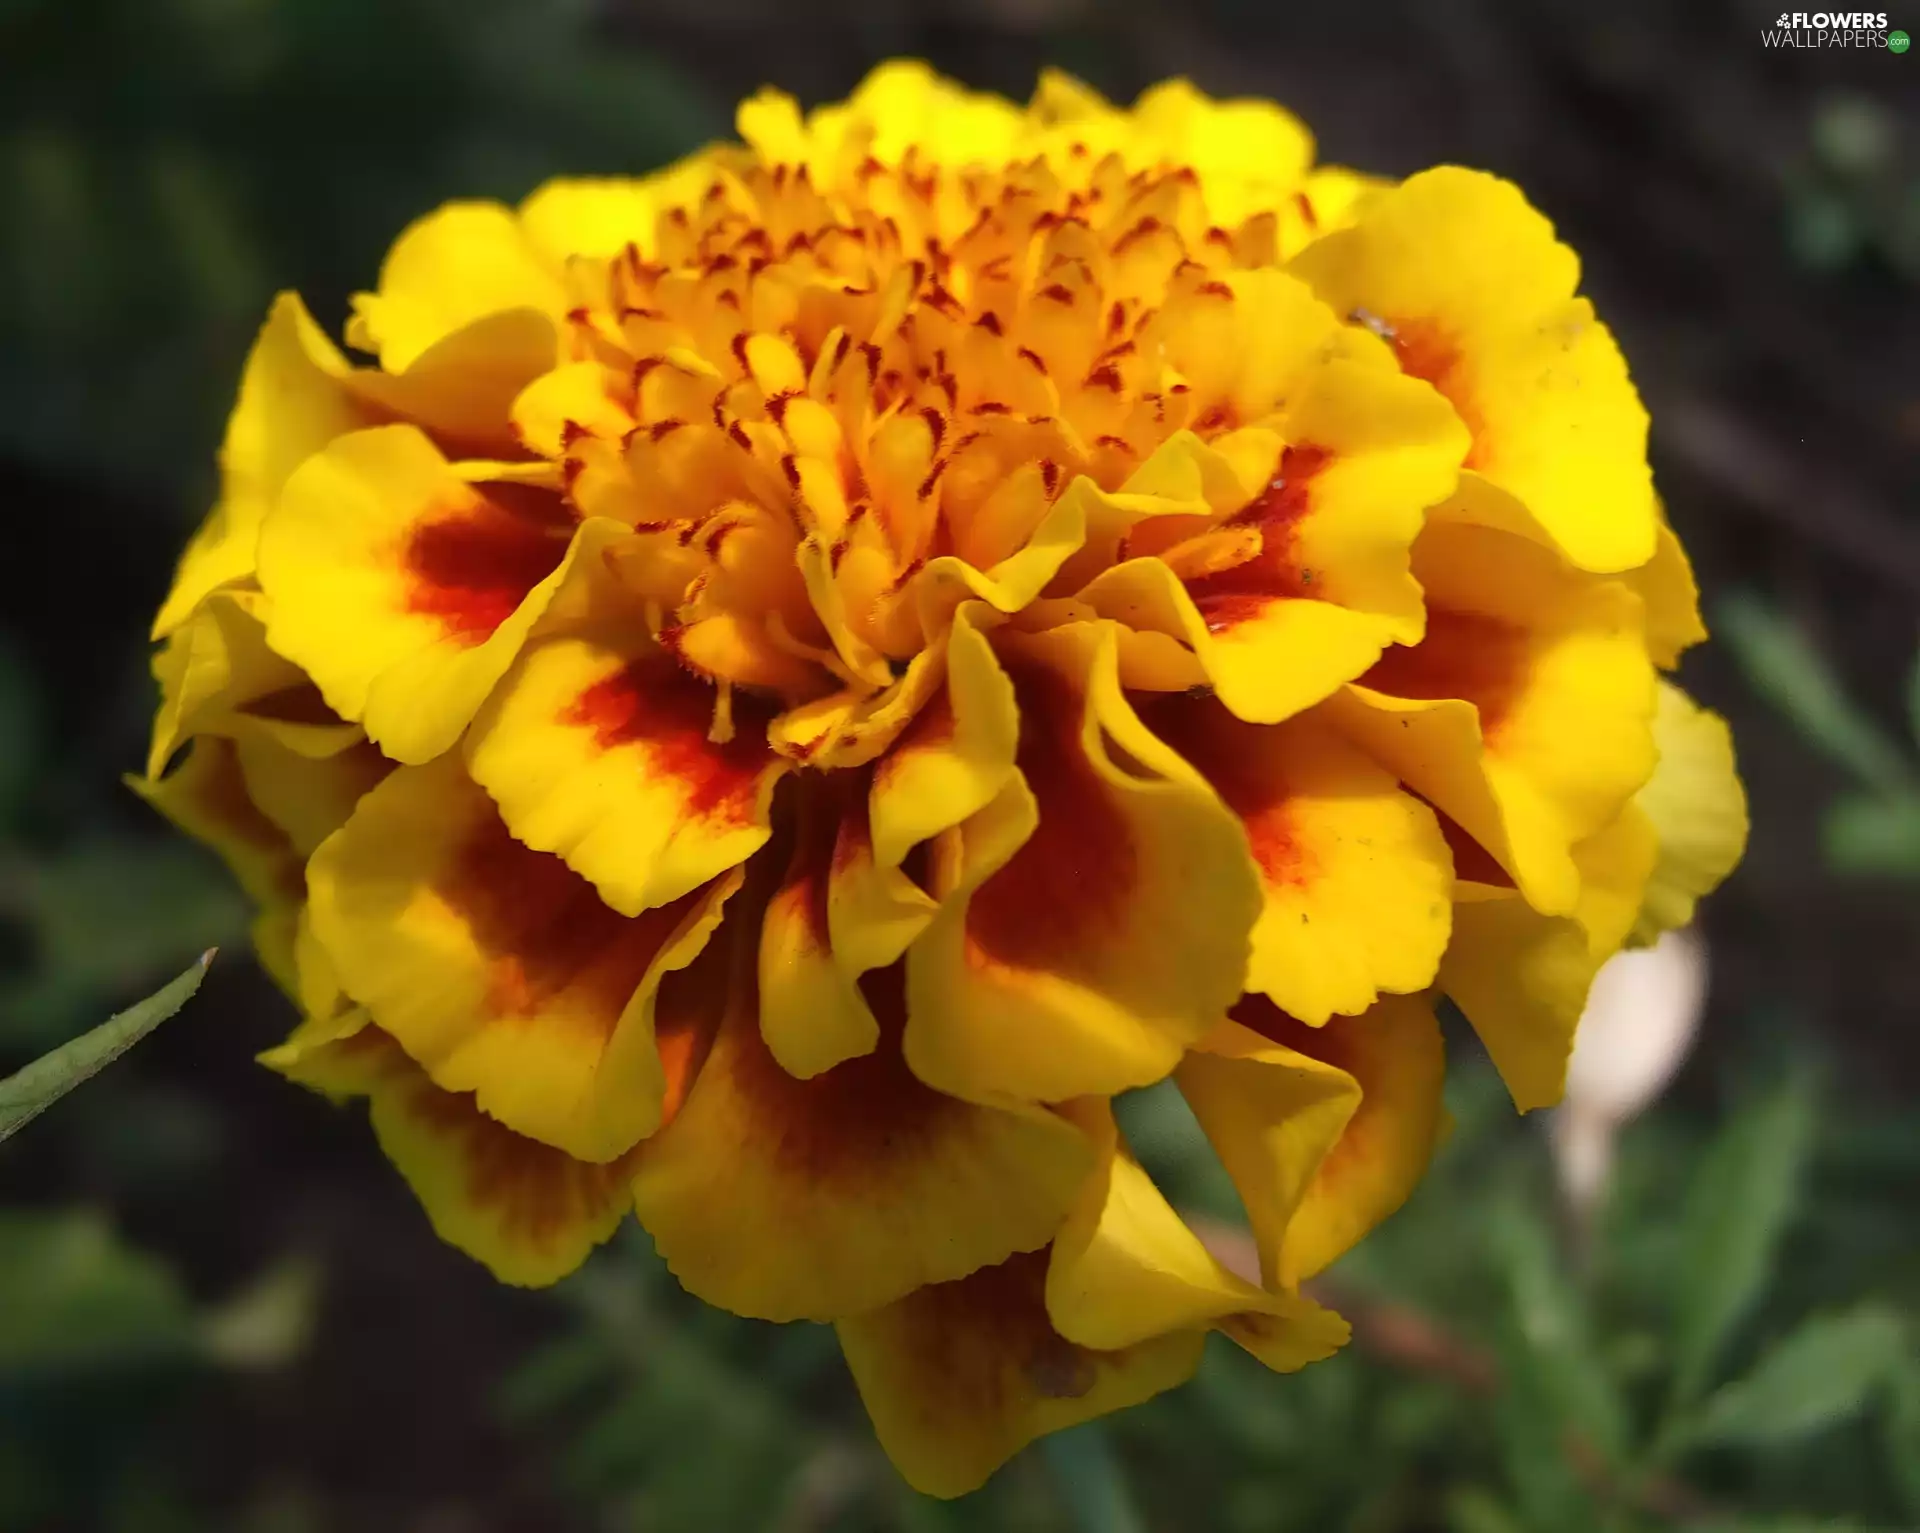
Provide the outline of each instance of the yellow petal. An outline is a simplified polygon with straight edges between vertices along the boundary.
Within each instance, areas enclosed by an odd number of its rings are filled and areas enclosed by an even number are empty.
[[[540,186],[520,205],[519,220],[526,238],[551,266],[558,267],[569,256],[608,257],[618,255],[628,244],[650,246],[660,206],[648,181],[627,178],[555,179]]]
[[[261,522],[289,475],[309,456],[337,436],[369,423],[344,381],[349,371],[346,361],[310,317],[297,294],[279,294],[249,354],[221,451],[221,499],[189,545],[151,634],[161,640],[178,628],[212,590],[253,575]]]
[[[870,976],[863,990],[881,1028],[878,1047],[803,1081],[782,1070],[760,1037],[750,949],[720,1030],[682,1110],[643,1149],[634,1180],[637,1212],[668,1264],[690,1292],[737,1313],[775,1320],[843,1318],[888,1304],[924,1284],[946,1282],[1046,1242],[1067,1212],[1091,1163],[1091,1146],[1078,1128],[1043,1107],[978,1107],[932,1091],[910,1075],[900,1056],[901,984],[898,968]]]
[[[1264,993],[1291,1016],[1317,1026],[1334,1013],[1362,1013],[1382,993],[1416,992],[1430,984],[1448,938],[1452,884],[1451,857],[1434,814],[1314,712],[1272,727],[1243,724],[1211,698],[1172,697],[1152,702],[1142,710],[1143,722],[1203,775],[1242,822],[1261,877],[1265,908],[1254,928],[1247,988]]]
[[[1194,649],[1223,700],[1239,717],[1266,724],[1295,714],[1361,674],[1388,644],[1418,641],[1423,621],[1420,589],[1409,570],[1410,551],[1428,508],[1450,493],[1467,437],[1445,401],[1424,384],[1352,362],[1334,361],[1312,372],[1281,421],[1287,445],[1257,494],[1220,525],[1258,534],[1258,553],[1229,567],[1191,576],[1176,590],[1158,561],[1129,561],[1094,579],[1079,597],[1109,618],[1180,637]]]
[[[1347,1075],[1359,1086],[1359,1102],[1318,1164],[1293,1207],[1274,1258],[1276,1275],[1282,1283],[1300,1282],[1323,1270],[1401,1206],[1422,1179],[1443,1130],[1444,1055],[1440,1029],[1426,996],[1386,997],[1362,1016],[1336,1019],[1323,1028],[1309,1029],[1256,1005],[1237,1009],[1265,1035]]]
[[[1647,420],[1615,342],[1584,299],[1574,298],[1579,263],[1514,186],[1480,172],[1442,166],[1367,199],[1353,226],[1310,244],[1291,264],[1338,313],[1363,315],[1392,334],[1403,369],[1432,383],[1450,398],[1474,434],[1467,465],[1499,493],[1511,495],[1541,521],[1573,564],[1604,574],[1644,565],[1655,553],[1656,515],[1646,455]]]
[[[453,202],[416,221],[403,232],[383,262],[377,293],[356,295],[348,343],[376,354],[387,373],[400,374],[433,345],[473,322],[511,310],[528,309],[558,318],[569,306],[558,272],[542,259],[510,210],[492,202]]]
[[[1084,1347],[1113,1352],[1171,1332],[1210,1328],[1227,1334],[1270,1367],[1287,1373],[1334,1354],[1349,1338],[1346,1322],[1285,1286],[1260,1289],[1226,1269],[1182,1220],[1131,1155],[1116,1145],[1109,1114],[1102,1107],[1095,1116],[1106,1119],[1103,1171],[1091,1179],[1081,1201],[1054,1242],[1046,1287],[1048,1315],[1061,1336]]]
[[[1694,704],[1680,688],[1662,682],[1653,726],[1659,760],[1653,774],[1634,802],[1651,823],[1658,840],[1658,855],[1632,935],[1636,943],[1650,942],[1662,931],[1688,924],[1698,900],[1716,888],[1737,865],[1745,849],[1749,823],[1744,791],[1737,772],[1730,733],[1723,718]]]
[[[859,987],[866,972],[895,963],[931,917],[935,903],[900,870],[876,864],[866,811],[871,772],[857,769],[802,780],[796,787],[794,847],[787,870],[766,911],[759,950],[760,1025],[765,1043],[782,1069],[805,1080],[847,1059],[870,1052],[880,1040],[879,1025]]]
[[[1103,1352],[1073,1345],[1052,1329],[1044,1301],[1046,1257],[1039,1253],[1017,1256],[961,1280],[921,1288],[885,1308],[838,1322],[837,1330],[858,1390],[884,1449],[910,1485],[925,1494],[951,1499],[975,1489],[1020,1449],[1042,1436],[1136,1404],[1188,1380],[1199,1363],[1204,1333],[1189,1331],[1160,1336],[1119,1351]]]
[[[1005,786],[1013,773],[1020,726],[1019,711],[1013,688],[979,625],[987,618],[985,604],[970,602],[957,611],[945,645],[945,686],[919,712],[876,767],[870,805],[874,858],[884,867],[898,867],[913,848],[954,827],[984,808]]]
[[[1655,857],[1655,841],[1649,822],[1631,807],[1614,823],[1573,850],[1581,888],[1574,909],[1566,917],[1540,914],[1515,892],[1482,889],[1456,907],[1454,936],[1440,969],[1439,984],[1472,1023],[1521,1112],[1554,1104],[1562,1094],[1573,1038],[1595,973],[1622,944],[1641,901]]]
[[[388,754],[404,762],[427,761],[451,745],[512,659],[559,583],[576,524],[557,496],[523,486],[473,484],[459,476],[420,430],[399,425],[350,434],[309,460],[290,481],[261,535],[261,582],[269,600],[268,643],[310,675],[334,711],[361,724]]]
[[[307,868],[313,928],[344,985],[445,1091],[476,1092],[480,1108],[514,1130],[588,1161],[615,1159],[660,1122],[666,1086],[654,1035],[654,1004],[664,974],[688,964],[709,939],[731,887],[724,881],[632,920],[605,907],[592,887],[554,858],[530,849],[509,836],[492,805],[451,755],[424,767],[399,770],[366,797],[346,826],[316,853]]]
[[[285,836],[294,854],[304,860],[346,822],[361,799],[393,771],[393,764],[362,737],[355,745],[320,758],[289,749],[269,735],[248,732],[235,739],[235,752],[249,799]]]
[[[264,600],[258,592],[228,589],[210,593],[154,656],[153,670],[162,692],[147,763],[147,776],[158,778],[181,745],[194,735],[262,736],[302,755],[324,758],[365,737],[360,730],[331,714],[302,671],[267,647],[264,622]]]
[[[249,795],[234,741],[209,735],[195,740],[183,759],[164,778],[126,778],[129,786],[177,827],[211,847],[222,858],[245,893],[258,904],[298,903],[304,892],[301,865],[284,831],[262,812]]]
[[[1430,523],[1416,546],[1414,569],[1429,594],[1428,629],[1420,645],[1394,648],[1329,710],[1343,729],[1492,853],[1539,911],[1570,913],[1579,889],[1571,848],[1609,823],[1653,770],[1654,671],[1645,649],[1642,604],[1622,583],[1582,575],[1527,538],[1442,516]]]
[[[1656,553],[1648,564],[1627,574],[1627,582],[1646,605],[1648,645],[1656,666],[1671,671],[1684,651],[1708,637],[1699,609],[1699,593],[1686,551],[1663,514],[1659,523]]]
[[[472,774],[494,798],[513,834],[533,848],[554,853],[595,886],[613,908],[632,915],[673,900],[744,862],[770,835],[771,794],[790,765],[766,747],[767,710],[752,699],[735,695],[730,739],[715,740],[716,690],[689,672],[647,632],[644,615],[630,611],[595,562],[582,559],[578,591],[570,590],[476,718],[465,748]]]
[[[1005,636],[998,651],[1020,702],[1019,774],[989,806],[936,845],[933,892],[944,900],[938,916],[908,954],[910,1013],[905,1053],[919,1078],[959,1096],[1054,1101],[1121,1090],[1161,1078],[1241,990],[1250,932],[1263,900],[1242,827],[1197,773],[1144,727],[1119,689],[1111,625],[1078,623],[1033,636]]]
[[[510,418],[513,401],[537,378],[555,366],[559,353],[555,325],[547,315],[527,309],[513,309],[472,320],[433,342],[396,373],[360,368],[350,379],[355,394],[388,416],[412,421],[433,434],[451,452],[467,457],[494,458],[520,455]]]

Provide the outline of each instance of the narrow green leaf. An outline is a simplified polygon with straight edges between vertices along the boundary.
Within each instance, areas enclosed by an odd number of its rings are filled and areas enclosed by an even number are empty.
[[[0,1142],[5,1140],[71,1090],[104,1068],[182,1007],[198,988],[217,950],[208,949],[195,964],[159,992],[0,1081]]]
[[[1747,1375],[1722,1387],[1709,1397],[1687,1438],[1700,1445],[1772,1446],[1785,1443],[1857,1414],[1900,1358],[1905,1331],[1897,1316],[1879,1308],[1863,1307],[1850,1313],[1809,1319],[1771,1351]]]
[[[1920,791],[1892,797],[1866,792],[1845,795],[1828,808],[1822,822],[1822,840],[1827,861],[1836,871],[1850,875],[1920,879]]]
[[[1698,1399],[1730,1334],[1762,1293],[1774,1252],[1794,1211],[1808,1150],[1813,1114],[1805,1089],[1792,1080],[1738,1114],[1709,1147],[1689,1187],[1681,1234],[1681,1260],[1676,1297],[1672,1407],[1680,1410]]]
[[[1724,599],[1716,608],[1715,633],[1732,651],[1754,689],[1786,716],[1810,743],[1865,784],[1893,794],[1912,784],[1915,773],[1901,751],[1846,695],[1840,681],[1801,630],[1769,603],[1744,592]]]
[[[1564,1271],[1547,1228],[1537,1217],[1516,1211],[1493,1226],[1494,1245],[1511,1294],[1513,1323],[1527,1351],[1528,1374],[1559,1421],[1569,1428],[1610,1467],[1620,1465],[1626,1453],[1630,1433],[1626,1405],[1616,1384],[1600,1361],[1592,1342],[1590,1321],[1580,1297]]]

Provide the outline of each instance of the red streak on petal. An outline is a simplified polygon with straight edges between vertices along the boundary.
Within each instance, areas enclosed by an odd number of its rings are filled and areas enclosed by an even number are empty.
[[[956,1281],[922,1287],[902,1301],[892,1338],[904,1363],[903,1371],[944,1402],[942,1410],[967,1419],[994,1419],[1020,1408],[1024,1389],[1051,1400],[1084,1397],[1096,1384],[1102,1361],[1119,1361],[1126,1353],[1102,1353],[1080,1348],[1056,1333],[1047,1317],[1044,1295],[1047,1251],[1019,1254]]]
[[[534,851],[512,837],[497,817],[488,817],[451,861],[437,891],[467,924],[489,967],[487,1005],[497,1017],[540,1018],[562,992],[574,992],[566,1011],[602,1036],[609,1036],[657,950],[685,914],[694,896],[631,919],[606,907],[593,886],[552,855]]]
[[[573,517],[553,493],[519,486],[493,485],[431,510],[409,533],[402,552],[407,611],[439,619],[450,639],[467,647],[484,642],[518,607],[533,587],[555,570],[565,553]]]
[[[1272,766],[1272,753],[1253,748],[1265,731],[1234,720],[1212,696],[1167,695],[1147,701],[1139,710],[1145,724],[1204,776],[1243,823],[1252,854],[1269,886],[1308,886],[1317,870],[1315,859],[1298,833],[1297,808],[1291,787]]]
[[[729,987],[734,978],[735,946],[724,930],[715,936],[687,968],[668,972],[662,979],[655,1014],[655,1037],[666,1082],[662,1126],[678,1114],[710,1052],[729,999]]]
[[[778,898],[796,902],[814,947],[824,952],[830,947],[828,903],[832,878],[858,855],[861,846],[853,840],[855,826],[862,845],[866,843],[865,789],[870,779],[869,771],[808,774],[797,784],[800,796],[796,814],[797,826],[794,848]]]
[[[1225,522],[1228,527],[1254,526],[1261,532],[1261,552],[1240,565],[1186,582],[1188,591],[1210,631],[1218,632],[1256,617],[1273,601],[1314,597],[1311,578],[1296,560],[1299,527],[1312,512],[1312,482],[1336,457],[1329,449],[1308,442],[1284,449],[1268,487]]]
[[[1403,372],[1426,381],[1450,401],[1469,431],[1473,442],[1463,466],[1471,469],[1483,466],[1484,424],[1475,401],[1459,344],[1448,332],[1431,320],[1387,321],[1398,360]]]
[[[445,1092],[423,1080],[407,1088],[406,1112],[441,1138],[453,1140],[466,1171],[465,1194],[471,1202],[494,1212],[509,1243],[543,1251],[571,1226],[591,1220],[622,1194],[631,1169],[631,1155],[606,1164],[579,1162],[561,1151],[515,1133],[480,1111],[471,1094]]]
[[[1389,647],[1361,680],[1362,684],[1393,696],[1415,699],[1461,699],[1477,705],[1482,733],[1493,744],[1525,689],[1528,636],[1523,629],[1484,616],[1434,609],[1429,611],[1425,637],[1418,645]]]
[[[589,730],[596,748],[606,752],[633,744],[646,755],[649,777],[671,779],[679,785],[686,817],[733,825],[749,823],[753,819],[760,775],[771,759],[765,744],[765,709],[736,693],[734,713],[735,735],[727,744],[717,744],[708,739],[715,699],[712,687],[687,674],[666,658],[633,662],[598,681],[570,703],[560,716],[562,724]]]
[[[1045,667],[1015,663],[1007,666],[1015,681],[1021,722],[1016,762],[1038,802],[1039,822],[1035,832],[1007,864],[972,895],[967,920],[969,948],[989,962],[1072,973],[1094,949],[1120,930],[1138,878],[1137,853],[1127,821],[1116,804],[1111,789],[1086,756],[1079,735],[1084,699],[1076,688]]]
[[[782,1069],[751,1026],[741,1030],[731,1064],[735,1088],[749,1105],[748,1119],[778,1159],[783,1175],[809,1184],[848,1185],[896,1180],[914,1160],[939,1152],[944,1137],[966,1131],[976,1109],[922,1084],[907,1067],[899,1047],[905,1012],[903,964],[863,976],[860,986],[880,1025],[880,1040],[872,1053],[849,1059],[803,1082]]]

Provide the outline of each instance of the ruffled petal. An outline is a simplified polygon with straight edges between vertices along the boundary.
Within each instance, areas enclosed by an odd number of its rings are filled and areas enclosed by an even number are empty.
[[[1419,174],[1369,199],[1352,226],[1309,245],[1289,266],[1339,312],[1365,319],[1391,336],[1403,368],[1446,394],[1474,434],[1466,466],[1495,494],[1512,496],[1538,518],[1573,564],[1606,574],[1644,565],[1656,552],[1656,511],[1646,456],[1647,419],[1618,348],[1585,299],[1574,298],[1579,262],[1514,186],[1482,173],[1445,166]]]
[[[181,625],[207,595],[219,587],[253,576],[261,522],[288,476],[307,457],[339,435],[367,424],[367,417],[345,383],[348,362],[319,329],[296,293],[278,294],[247,359],[221,451],[221,499],[190,543],[152,628],[153,639],[165,638]]]
[[[1472,1023],[1521,1112],[1555,1104],[1562,1095],[1573,1039],[1595,973],[1622,945],[1639,909],[1656,856],[1656,840],[1649,821],[1632,806],[1610,826],[1572,851],[1581,889],[1574,909],[1566,916],[1546,916],[1530,906],[1516,891],[1463,884],[1463,902],[1456,908],[1454,938],[1440,967],[1439,984]]]
[[[1280,448],[1255,493],[1228,518],[1151,559],[1130,560],[1097,577],[1080,596],[1103,615],[1181,639],[1192,647],[1224,703],[1241,718],[1266,724],[1295,714],[1361,674],[1389,644],[1416,642],[1424,626],[1420,589],[1409,570],[1410,550],[1428,507],[1447,498],[1467,444],[1466,433],[1445,401],[1424,384],[1361,363],[1335,360],[1314,371],[1278,421]]]
[[[366,797],[346,826],[314,855],[307,870],[313,928],[345,987],[446,1092],[475,1092],[480,1108],[514,1130],[588,1161],[611,1161],[659,1125],[666,1091],[653,1023],[656,998],[664,974],[686,965],[705,945],[737,880],[721,880],[634,919],[619,915],[562,862],[513,840],[487,796],[466,778],[456,756],[397,772]]]
[[[869,804],[873,855],[883,867],[899,867],[914,848],[953,828],[991,803],[1013,776],[1020,733],[1020,715],[1014,689],[980,626],[987,618],[984,604],[970,603],[958,610],[945,644],[945,684],[914,717],[876,766]]]
[[[1653,728],[1660,761],[1634,803],[1650,822],[1658,842],[1658,855],[1631,936],[1636,944],[1650,943],[1663,931],[1690,923],[1697,903],[1729,875],[1744,853],[1749,826],[1745,794],[1736,769],[1731,735],[1723,718],[1695,704],[1679,687],[1661,683]]]
[[[649,633],[643,616],[624,609],[603,564],[582,558],[577,586],[568,590],[476,718],[465,746],[469,769],[493,797],[513,834],[533,848],[554,853],[594,886],[613,908],[632,915],[673,900],[746,861],[770,836],[773,789],[791,764],[767,750],[767,711],[753,699],[735,692],[725,715],[715,686],[691,674]]]
[[[205,735],[195,740],[182,760],[163,778],[127,777],[127,785],[182,831],[214,849],[248,897],[263,909],[251,931],[261,964],[284,990],[296,988],[293,946],[295,917],[304,895],[302,863],[284,831],[257,806],[249,794],[235,741]]]
[[[1143,722],[1202,774],[1242,822],[1261,880],[1265,906],[1253,930],[1247,988],[1264,993],[1283,1011],[1316,1026],[1335,1013],[1362,1013],[1383,992],[1407,994],[1431,983],[1451,927],[1452,860],[1435,815],[1317,713],[1265,727],[1244,724],[1209,698],[1171,697],[1150,702],[1142,711]]]
[[[1134,1405],[1187,1381],[1199,1364],[1205,1333],[1193,1330],[1158,1336],[1131,1347],[1106,1352],[1074,1345],[1052,1329],[1045,1301],[1047,1258],[1038,1253],[1019,1255],[960,1280],[924,1287],[875,1312],[841,1320],[836,1327],[850,1370],[883,1447],[908,1483],[922,1493],[950,1499],[974,1490],[1019,1450],[1043,1435]]]
[[[1259,1288],[1225,1268],[1180,1217],[1113,1133],[1110,1114],[1103,1105],[1093,1112],[1103,1122],[1103,1165],[1053,1244],[1046,1289],[1048,1315],[1060,1335],[1084,1347],[1113,1352],[1166,1334],[1199,1329],[1220,1330],[1276,1371],[1290,1372],[1332,1355],[1350,1337],[1347,1322],[1284,1285]]]
[[[959,1096],[1057,1101],[1141,1085],[1162,1077],[1240,992],[1249,934],[1263,901],[1243,828],[1196,772],[1143,726],[1119,689],[1111,624],[1077,624],[1030,636],[1005,635],[998,649],[1021,708],[1017,776],[990,805],[935,845],[932,889],[943,908],[909,953],[908,1061],[919,1078]]]
[[[1443,1127],[1444,1054],[1440,1029],[1426,996],[1386,997],[1360,1017],[1337,1018],[1322,1028],[1309,1028],[1255,997],[1235,1008],[1235,1021],[1184,1062],[1178,1081],[1245,1200],[1267,1283],[1289,1287],[1323,1270],[1401,1206],[1423,1177]]]
[[[877,1047],[881,1029],[858,983],[866,972],[895,963],[931,918],[936,904],[901,871],[876,864],[866,810],[871,772],[855,769],[797,783],[794,847],[786,872],[766,909],[759,950],[760,1025],[767,1046],[782,1069],[804,1080]]]
[[[569,1274],[618,1229],[631,1207],[628,1160],[597,1164],[576,1160],[558,1149],[514,1133],[479,1109],[472,1095],[443,1090],[386,1034],[371,1025],[364,1009],[350,1008],[328,1018],[311,1018],[261,1061],[291,1079],[336,1099],[367,1098],[377,1142],[414,1191],[440,1238],[485,1265],[501,1281],[520,1286],[546,1286]]]
[[[1654,673],[1645,647],[1643,603],[1621,583],[1582,575],[1531,540],[1487,526],[1439,516],[1423,534],[1415,551],[1415,572],[1426,588],[1430,607],[1427,634],[1419,645],[1391,650],[1329,710],[1342,728],[1493,855],[1537,909],[1554,915],[1571,912],[1580,887],[1571,848],[1612,821],[1653,770]]]
[[[396,241],[383,264],[376,293],[355,295],[347,336],[350,345],[378,354],[384,371],[401,374],[435,344],[476,321],[522,308],[559,318],[569,305],[558,271],[543,260],[511,211],[495,203],[454,201],[416,221]]]
[[[1046,1242],[1064,1218],[1092,1163],[1092,1146],[1079,1128],[1044,1107],[972,1105],[932,1091],[908,1072],[898,1050],[902,1011],[898,968],[869,976],[862,990],[880,1026],[878,1047],[803,1081],[782,1070],[760,1035],[751,948],[743,956],[719,1032],[681,1112],[645,1146],[634,1178],[637,1212],[673,1272],[697,1296],[741,1314],[776,1320],[843,1318],[885,1305],[926,1284],[947,1282]]]
[[[472,483],[460,476],[418,428],[397,426],[352,433],[309,460],[291,479],[261,535],[261,581],[270,603],[267,634],[272,648],[306,670],[336,713],[361,724],[388,754],[406,763],[425,762],[452,744],[511,661],[561,581],[577,525],[557,496],[520,485]],[[579,542],[592,548],[600,523],[591,523]]]
[[[266,646],[264,599],[258,592],[226,589],[208,594],[154,656],[153,671],[161,692],[147,763],[147,776],[158,777],[185,741],[199,734],[219,734],[234,738],[258,735],[305,756],[327,757],[364,738],[362,731],[331,713],[302,671]]]

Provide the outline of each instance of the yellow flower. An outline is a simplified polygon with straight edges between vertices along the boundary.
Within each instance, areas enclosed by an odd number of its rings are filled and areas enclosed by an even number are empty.
[[[1335,1351],[1347,1330],[1298,1288],[1407,1197],[1435,1143],[1443,1062],[1432,996],[1451,995],[1480,1031],[1523,1109],[1555,1099],[1587,982],[1618,946],[1683,920],[1738,859],[1745,817],[1724,728],[1655,677],[1702,635],[1688,566],[1651,490],[1644,413],[1566,250],[1512,186],[1453,168],[1390,185],[1312,165],[1309,135],[1283,111],[1164,84],[1125,111],[1056,76],[1023,109],[895,63],[817,113],[768,92],[741,107],[740,137],[645,180],[552,183],[518,208],[454,203],[404,232],[346,330],[354,363],[282,296],[250,357],[223,453],[224,489],[156,623],[163,699],[142,793],[225,854],[260,907],[259,948],[306,1018],[266,1062],[325,1093],[369,1099],[375,1131],[444,1237],[516,1284],[558,1279],[633,1210],[689,1290],[747,1316],[834,1321],[882,1441],[914,1485],[962,1493],[1028,1440],[1179,1383],[1214,1330],[1284,1371]],[[1128,1153],[1109,1099],[1172,1077],[1243,1194],[1261,1260],[1257,1285],[1219,1266]]]

